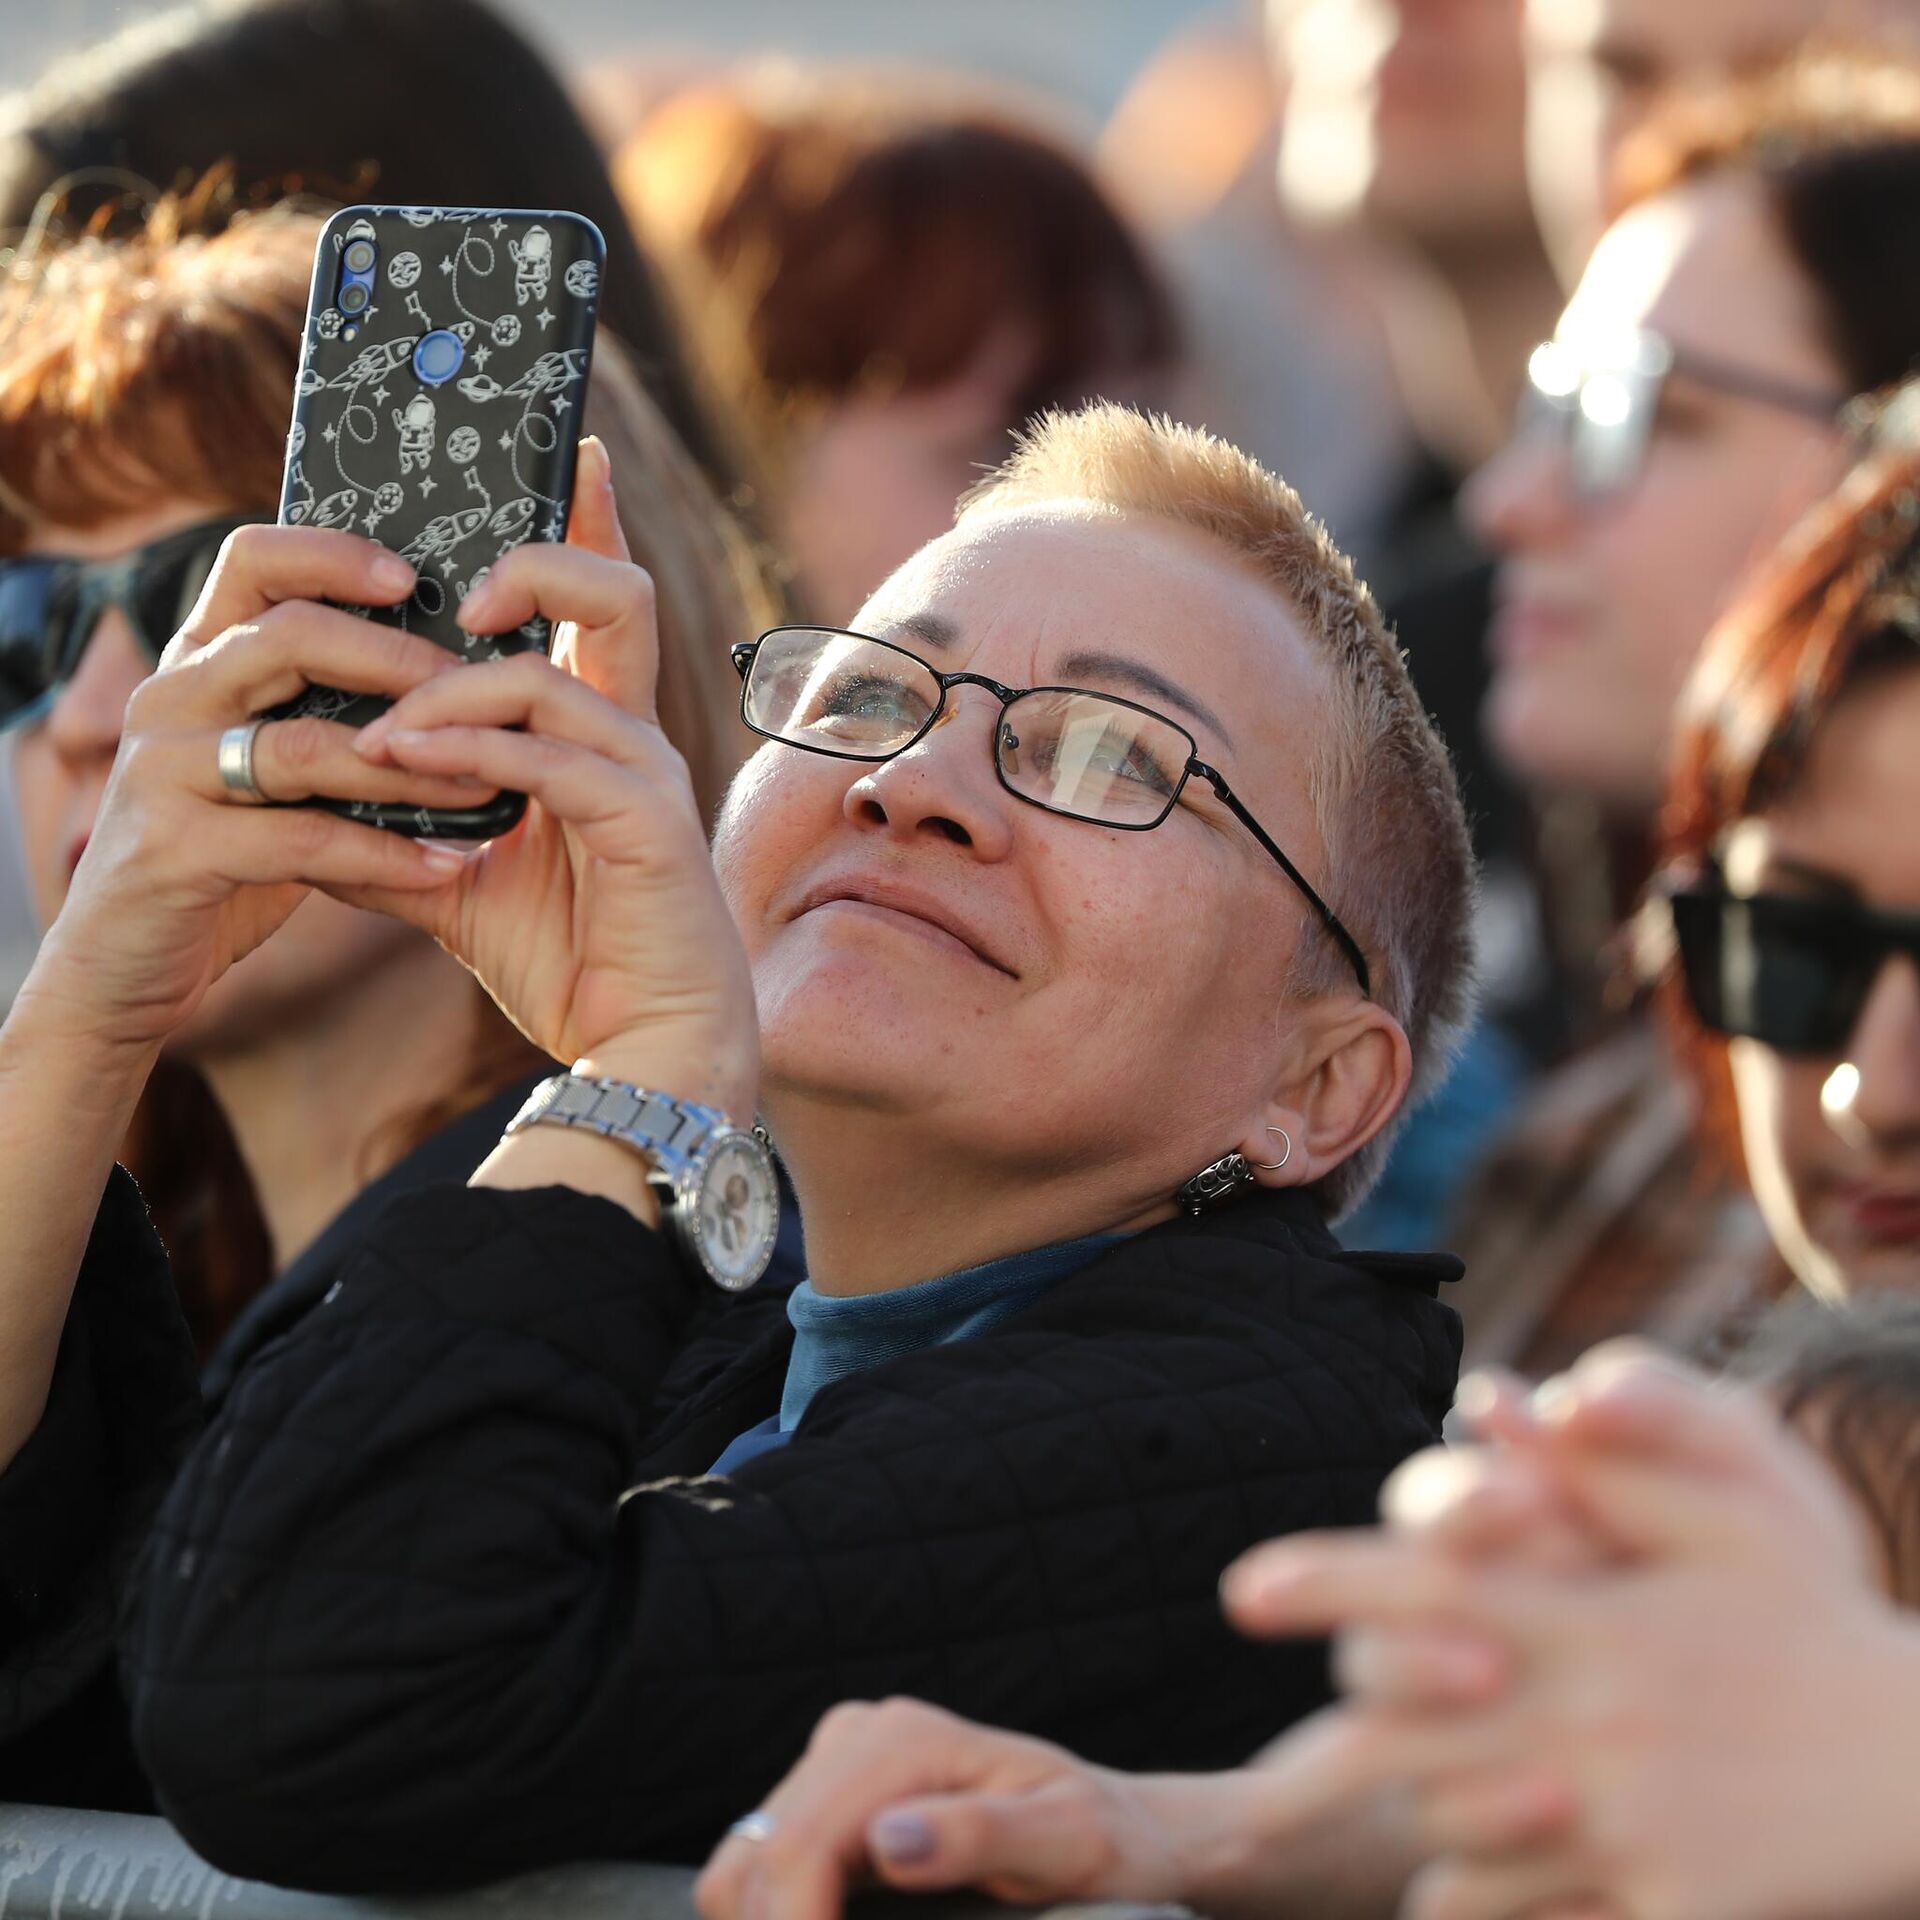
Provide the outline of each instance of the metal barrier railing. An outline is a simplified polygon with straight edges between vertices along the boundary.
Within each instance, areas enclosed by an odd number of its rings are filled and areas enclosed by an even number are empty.
[[[332,1896],[300,1893],[226,1875],[199,1858],[170,1826],[157,1818],[0,1804],[0,1920],[693,1920],[692,1873],[682,1868],[624,1864],[583,1864],[542,1872],[467,1893],[420,1898]],[[916,1920],[1005,1920],[1009,1911],[980,1898],[861,1901],[861,1910],[909,1910]],[[1164,1920],[1178,1910],[1091,1905],[1053,1909],[1049,1920]]]

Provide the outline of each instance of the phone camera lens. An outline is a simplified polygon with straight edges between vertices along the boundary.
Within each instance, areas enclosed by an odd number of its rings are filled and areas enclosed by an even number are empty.
[[[372,269],[377,255],[373,243],[365,238],[356,238],[348,243],[344,251],[344,263],[349,272],[362,275]]]
[[[349,315],[357,315],[365,310],[369,302],[369,291],[365,285],[358,283],[350,283],[342,288],[338,303],[341,310]]]

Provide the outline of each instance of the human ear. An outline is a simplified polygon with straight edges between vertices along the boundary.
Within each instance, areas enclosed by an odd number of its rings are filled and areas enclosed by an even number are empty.
[[[1412,1077],[1411,1047],[1397,1019],[1370,1000],[1342,1010],[1338,1018],[1310,1036],[1304,1061],[1296,1051],[1285,1079],[1238,1146],[1261,1186],[1312,1186],[1363,1147],[1393,1120],[1405,1101]]]

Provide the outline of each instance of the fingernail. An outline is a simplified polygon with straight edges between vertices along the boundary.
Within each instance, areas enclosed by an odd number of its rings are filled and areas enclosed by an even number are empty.
[[[1247,1564],[1235,1563],[1227,1568],[1219,1580],[1218,1589],[1222,1603],[1231,1608],[1257,1608],[1286,1592],[1288,1581],[1284,1570],[1271,1570],[1259,1560]]]
[[[924,1816],[909,1812],[887,1812],[877,1817],[870,1828],[870,1844],[877,1857],[899,1864],[922,1863],[933,1855],[938,1841],[932,1826]]]
[[[1577,1397],[1571,1381],[1565,1375],[1556,1375],[1541,1383],[1530,1396],[1530,1404],[1535,1417],[1543,1423],[1556,1423],[1565,1419],[1575,1406]]]
[[[445,846],[422,844],[420,848],[421,857],[425,864],[438,872],[451,873],[463,867],[465,863],[465,856],[459,852]]]
[[[397,749],[403,751],[416,748],[433,737],[428,729],[393,729],[386,735],[385,744],[391,750]]]
[[[412,586],[416,577],[413,567],[399,556],[388,553],[382,555],[373,562],[370,572],[371,582],[380,589],[398,592]]]
[[[1485,1419],[1493,1412],[1498,1402],[1498,1389],[1495,1382],[1485,1374],[1476,1372],[1467,1374],[1459,1383],[1454,1403],[1456,1413],[1463,1419],[1475,1422]]]
[[[493,585],[490,579],[481,582],[472,589],[462,602],[457,615],[458,624],[471,631],[476,621],[486,619],[493,597]]]

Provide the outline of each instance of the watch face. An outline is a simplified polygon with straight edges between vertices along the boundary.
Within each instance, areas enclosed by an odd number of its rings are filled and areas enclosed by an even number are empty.
[[[750,1287],[761,1278],[770,1259],[779,1226],[779,1189],[769,1156],[752,1136],[737,1132],[722,1139],[708,1160],[701,1179],[696,1232],[702,1259],[718,1285],[732,1289]]]

